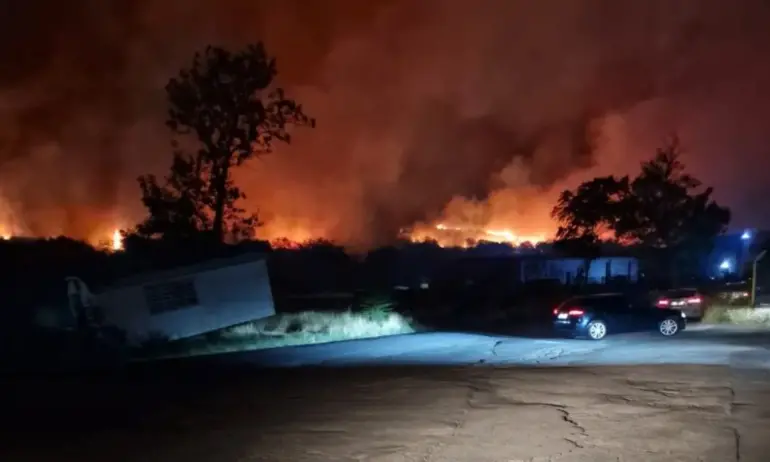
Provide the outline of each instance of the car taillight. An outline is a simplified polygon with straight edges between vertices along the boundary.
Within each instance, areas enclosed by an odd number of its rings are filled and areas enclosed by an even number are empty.
[[[702,302],[702,300],[700,297],[696,296],[697,297],[692,297],[687,299],[687,302],[690,303],[694,304],[698,304]]]
[[[670,301],[667,299],[659,299],[656,303],[657,306],[660,307],[666,307],[670,305]]]
[[[555,308],[553,311],[554,316],[555,315],[558,315],[559,311],[559,308]]]
[[[571,309],[568,311],[568,315],[571,316],[582,316],[584,313],[584,311],[580,309]]]

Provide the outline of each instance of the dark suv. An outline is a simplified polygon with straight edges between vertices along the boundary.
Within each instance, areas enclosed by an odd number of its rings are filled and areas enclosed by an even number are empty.
[[[656,331],[667,337],[675,335],[686,328],[686,316],[679,310],[666,307],[655,307],[645,299],[637,298],[622,294],[600,294],[574,297],[567,300],[553,310],[553,324],[556,331],[562,334],[577,337],[585,337],[595,340],[600,340],[611,333],[642,331]]]

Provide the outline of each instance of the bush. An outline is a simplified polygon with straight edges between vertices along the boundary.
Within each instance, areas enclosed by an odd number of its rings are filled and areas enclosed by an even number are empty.
[[[724,305],[712,305],[707,308],[703,316],[702,321],[706,323],[719,324],[728,323],[729,321],[727,314],[729,307]]]
[[[410,319],[394,311],[394,303],[386,297],[372,297],[361,303],[357,312],[350,309],[344,312],[327,312],[309,311],[297,313],[284,313],[219,330],[188,339],[173,341],[163,338],[151,338],[135,351],[142,357],[156,357],[186,356],[261,349],[285,346],[324,343],[346,340],[371,338],[412,333],[416,331]]]
[[[268,338],[285,341],[289,344],[308,343],[320,343],[327,341],[377,337],[415,332],[415,330],[408,319],[382,306],[370,308],[360,313],[347,312],[339,313],[305,312],[294,314],[281,314],[229,328],[222,331],[223,338],[231,340],[258,340]]]
[[[770,327],[770,309],[764,308],[756,308],[718,305],[709,307],[704,316],[703,321],[709,323],[738,325],[754,327]]]
[[[361,304],[361,315],[372,322],[379,323],[387,322],[391,316],[395,314],[395,304],[389,297],[373,297],[364,300]]]
[[[742,291],[728,291],[726,292],[721,292],[714,294],[714,298],[718,305],[726,305],[732,307],[748,308],[749,298],[747,293]]]

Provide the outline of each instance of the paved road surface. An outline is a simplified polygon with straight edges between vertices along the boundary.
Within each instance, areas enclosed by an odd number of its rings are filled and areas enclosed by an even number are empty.
[[[742,354],[755,351],[763,352],[770,347],[770,331],[724,326],[695,325],[674,338],[665,338],[654,332],[617,335],[598,342],[582,340],[458,333],[426,333],[280,349],[238,353],[198,360],[203,362],[285,367],[309,366],[394,365],[470,365],[479,363],[501,365],[615,365],[642,364],[683,364],[728,365]]]
[[[428,334],[253,353],[143,366],[116,376],[50,380],[16,380],[5,384],[17,387],[3,397],[4,444],[0,444],[0,461],[233,461],[316,462],[329,461],[414,462],[607,461],[766,461],[770,446],[770,333],[717,327],[692,330],[673,340],[649,334],[623,335],[599,342],[451,334]],[[268,363],[281,366],[322,365],[327,367],[294,367],[270,370],[255,366]]]

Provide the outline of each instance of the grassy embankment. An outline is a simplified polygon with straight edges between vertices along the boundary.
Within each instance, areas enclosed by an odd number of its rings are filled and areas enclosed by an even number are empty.
[[[161,338],[151,339],[136,349],[135,356],[142,359],[193,356],[301,345],[317,344],[348,340],[371,338],[412,333],[417,330],[412,320],[394,311],[391,301],[375,301],[367,304],[359,311],[329,312],[308,311],[296,313],[284,313],[215,331],[196,337],[174,341]]]

